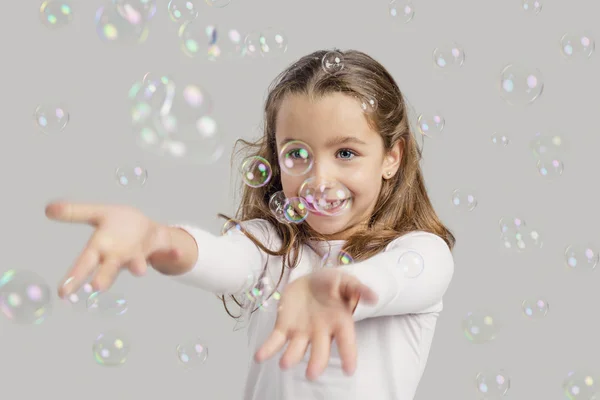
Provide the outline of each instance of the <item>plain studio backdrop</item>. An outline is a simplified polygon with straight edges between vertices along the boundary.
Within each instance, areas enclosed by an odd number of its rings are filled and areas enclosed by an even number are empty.
[[[288,50],[280,58],[214,62],[186,57],[179,48],[176,25],[167,17],[167,0],[158,0],[158,12],[151,22],[148,40],[140,46],[120,46],[100,41],[94,25],[94,13],[104,0],[73,0],[73,24],[53,32],[40,23],[38,0],[11,1],[0,29],[2,83],[0,116],[3,142],[0,152],[2,270],[34,270],[55,288],[89,238],[91,227],[52,223],[44,217],[44,205],[54,198],[135,205],[160,222],[189,222],[218,233],[222,225],[215,213],[235,211],[236,169],[230,167],[229,154],[236,138],[256,138],[260,133],[263,104],[270,81],[290,62],[316,49],[359,49],[384,63],[419,114],[439,111],[447,122],[441,137],[425,141],[423,165],[428,189],[436,210],[457,236],[455,277],[446,296],[430,358],[416,398],[420,400],[441,398],[476,399],[475,374],[489,368],[506,370],[511,379],[509,399],[562,399],[561,384],[569,371],[582,369],[597,374],[599,365],[598,271],[578,274],[566,271],[563,252],[569,244],[599,243],[598,176],[600,64],[596,53],[587,61],[568,61],[560,54],[560,36],[587,30],[597,37],[599,4],[591,0],[547,1],[539,15],[523,12],[521,1],[414,1],[415,17],[409,24],[393,23],[386,0],[330,1],[233,0],[229,6],[217,10],[200,1],[199,22],[245,33],[271,27],[283,30],[289,41]],[[50,396],[87,400],[159,398],[240,399],[249,355],[244,331],[233,332],[234,323],[214,295],[183,286],[152,271],[142,280],[123,273],[114,290],[125,293],[130,308],[124,316],[103,319],[76,312],[55,296],[52,316],[38,326],[20,326],[0,319],[0,372],[3,398],[26,400]],[[181,81],[203,85],[215,103],[214,115],[227,148],[223,157],[211,166],[189,165],[155,157],[136,147],[130,124],[128,89],[150,71],[178,76]],[[498,85],[501,69],[510,62],[530,65],[542,71],[545,85],[541,98],[526,107],[511,107],[499,96]],[[559,133],[570,145],[561,157],[565,167],[562,177],[551,182],[540,175],[528,146],[536,131]],[[519,216],[543,235],[544,248],[520,254],[503,249],[497,220],[503,216]],[[91,344],[98,333],[112,328],[128,333],[132,348],[126,365],[107,369],[94,363]],[[469,344],[460,326],[468,311],[487,309],[502,320],[503,329],[494,342],[482,345]],[[71,116],[65,131],[44,136],[32,123],[35,106],[49,102],[63,103]],[[449,40],[459,43],[467,56],[463,66],[450,74],[440,74],[433,65],[432,50]],[[197,336],[209,350],[208,360],[199,369],[185,370],[178,363],[175,346]],[[117,166],[141,164],[149,173],[145,186],[136,190],[119,187],[114,176]],[[545,319],[529,320],[522,314],[521,301],[539,296],[547,300],[551,308]],[[450,201],[454,189],[474,189],[479,205],[471,212],[456,212]],[[489,137],[499,131],[511,140],[507,147],[493,145]]]

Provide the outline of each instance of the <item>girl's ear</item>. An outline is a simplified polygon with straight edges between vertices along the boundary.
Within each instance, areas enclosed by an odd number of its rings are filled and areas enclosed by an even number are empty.
[[[389,179],[393,177],[397,172],[400,166],[403,154],[404,146],[404,141],[400,140],[385,154],[382,171],[382,175],[384,179]]]

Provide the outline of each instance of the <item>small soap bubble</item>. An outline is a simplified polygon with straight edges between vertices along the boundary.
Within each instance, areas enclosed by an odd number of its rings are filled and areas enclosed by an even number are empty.
[[[517,106],[522,106],[533,103],[536,99],[540,97],[543,91],[544,85],[544,81],[540,71],[534,68],[513,64],[509,64],[503,68],[500,75],[499,82],[499,89],[501,97],[510,105]]]
[[[581,59],[585,60],[591,57],[595,49],[595,41],[591,34],[585,32],[580,33],[568,33],[563,35],[560,40],[560,46],[561,54],[567,59]]]
[[[113,4],[99,7],[96,12],[95,20],[97,33],[101,40],[107,42],[127,44],[135,44],[145,42],[148,36],[148,29],[147,20],[140,15],[136,10],[128,7],[120,8]]]
[[[462,326],[465,337],[472,343],[477,344],[483,344],[494,340],[499,333],[500,327],[493,316],[489,313],[484,311],[478,311],[474,312],[469,312],[462,322]]]
[[[424,267],[424,262],[423,258],[419,253],[412,251],[408,251],[402,255],[398,262],[398,266],[403,272],[405,277],[410,278],[415,278],[419,276],[423,271]]]
[[[586,271],[591,271],[598,265],[600,258],[599,252],[590,244],[584,245],[569,245],[565,250],[564,254],[566,266],[569,270]]]
[[[522,304],[522,310],[525,316],[531,319],[538,319],[542,318],[546,316],[549,310],[549,305],[547,301],[543,299],[537,298],[531,298],[523,301]]]
[[[285,204],[287,199],[283,191],[278,191],[271,196],[269,202],[269,208],[271,212],[279,222],[284,223],[290,222],[285,218]]]
[[[122,15],[139,15],[141,19],[149,20],[156,14],[157,8],[157,0],[113,0],[113,2],[117,7],[120,11]]]
[[[446,71],[457,69],[463,66],[465,59],[465,55],[464,51],[460,45],[456,43],[448,43],[435,48],[433,52],[433,57],[434,65],[441,70]]]
[[[0,277],[0,310],[6,318],[17,324],[41,324],[44,320],[48,318],[52,311],[52,298],[50,288],[42,277],[35,273],[30,271],[23,271],[9,270]]]
[[[259,49],[260,53],[263,57],[270,58],[277,57],[283,54],[287,51],[288,45],[288,40],[286,34],[282,30],[274,28],[267,28],[259,33]]]
[[[250,289],[244,293],[253,306],[263,311],[273,308],[273,304],[277,302],[280,298],[280,294],[276,290],[276,284],[269,276],[262,276]]]
[[[328,51],[323,57],[321,61],[323,70],[327,73],[332,74],[341,71],[344,67],[344,58],[341,52],[335,51]]]
[[[115,174],[117,182],[120,186],[130,188],[138,188],[144,186],[148,177],[148,173],[146,169],[140,166],[122,166],[115,169]]]
[[[533,15],[537,15],[541,12],[543,5],[542,1],[540,0],[522,0],[522,9],[526,12]]]
[[[49,0],[43,2],[40,7],[40,20],[47,28],[56,29],[69,25],[73,20],[73,10],[71,1],[65,0]]]
[[[478,202],[473,190],[469,189],[457,189],[452,192],[451,201],[455,209],[461,211],[465,211],[469,212],[474,210],[477,206]]]
[[[85,283],[74,293],[67,296],[67,301],[72,304],[73,308],[78,311],[83,311],[87,310],[87,301],[90,296],[94,293],[91,283]]]
[[[168,13],[172,21],[176,23],[182,24],[186,22],[196,20],[199,14],[200,5],[199,4],[199,0],[170,0],[167,7],[168,9]]]
[[[389,14],[393,19],[393,20],[398,22],[407,23],[413,20],[415,13],[413,2],[409,0],[391,0],[389,4]]]
[[[335,252],[329,251],[322,256],[320,266],[323,268],[330,268],[349,265],[354,263],[354,259],[352,257],[348,252],[344,250],[340,250],[339,252]]]
[[[92,348],[95,361],[100,365],[108,367],[123,365],[126,361],[130,351],[130,343],[128,338],[120,332],[114,331],[108,331],[97,336],[93,343]]]
[[[377,110],[378,106],[377,98],[370,96],[363,98],[359,99],[361,108],[364,113],[369,114],[373,113]]]
[[[418,129],[421,134],[428,137],[432,138],[436,138],[440,137],[443,130],[445,126],[445,119],[439,112],[432,114],[420,114],[417,119]]]
[[[208,357],[208,347],[205,346],[199,338],[195,338],[185,342],[181,344],[177,345],[176,350],[178,359],[183,366],[187,368],[195,368],[200,366],[204,364]]]
[[[509,138],[505,135],[499,133],[495,133],[491,136],[491,140],[494,145],[505,147],[506,146],[510,143]]]
[[[563,174],[564,170],[564,165],[562,161],[557,159],[547,160],[543,160],[541,159],[537,161],[536,167],[538,171],[541,176],[549,180],[555,179],[559,177]]]
[[[291,176],[301,176],[307,174],[311,169],[314,162],[314,158],[312,150],[309,145],[301,141],[295,140],[283,145],[279,153],[279,162],[281,171]]]
[[[530,149],[533,155],[536,160],[549,160],[560,157],[566,149],[566,145],[561,135],[553,133],[544,134],[540,132],[537,132],[529,144]]]
[[[209,49],[209,59],[213,61],[220,58],[233,59],[240,59],[244,57],[245,53],[245,49],[244,36],[236,29],[224,29],[219,32],[225,32],[225,34],[218,33],[216,45]]]
[[[222,8],[225,7],[230,4],[231,0],[205,0],[206,4],[212,7],[218,8]]]
[[[245,36],[244,41],[244,57],[251,58],[257,58],[261,53],[260,39],[261,35],[259,31],[252,31]]]
[[[230,219],[225,222],[221,230],[221,234],[222,236],[227,235],[229,236],[238,234],[243,231],[242,230],[240,225],[237,221]]]
[[[499,399],[505,396],[510,388],[510,378],[506,372],[502,370],[494,371],[479,372],[476,376],[475,380],[477,391],[485,400],[494,400]]]
[[[189,57],[193,58],[198,57],[208,57],[210,50],[216,41],[216,28],[210,25],[206,26],[197,21],[188,21],[182,24],[179,29],[178,34],[180,41],[180,47],[183,53]]]
[[[37,106],[33,115],[36,125],[44,134],[55,134],[63,131],[68,124],[70,117],[69,113],[63,106],[45,104]]]
[[[600,393],[600,388],[593,376],[588,371],[573,371],[568,373],[563,382],[563,391],[567,399],[572,400],[595,400]]]
[[[110,317],[124,315],[128,309],[128,303],[122,294],[110,292],[95,292],[89,296],[86,303],[88,310],[97,314],[97,315]]]
[[[258,188],[267,184],[271,179],[272,175],[272,171],[270,163],[262,157],[258,156],[253,156],[245,159],[242,164],[241,171],[243,182],[248,186],[254,188]]]
[[[523,252],[528,249],[541,248],[543,247],[543,241],[541,236],[537,230],[529,228],[523,219],[516,217],[504,217],[500,219],[499,223],[501,230],[501,236],[500,236],[505,248],[509,250],[514,250],[518,252]]]
[[[323,181],[319,180],[315,177],[310,177],[301,184],[297,195],[304,200],[309,212],[329,216],[338,216],[349,210],[352,204],[352,196],[350,191],[346,186],[339,182],[335,181]]]
[[[308,207],[304,199],[297,197],[294,197],[287,199],[284,205],[285,218],[289,222],[298,224],[303,222],[308,217],[309,211]]]

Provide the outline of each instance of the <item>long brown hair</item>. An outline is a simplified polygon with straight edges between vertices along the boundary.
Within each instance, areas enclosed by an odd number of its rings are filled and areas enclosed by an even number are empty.
[[[329,51],[321,50],[303,57],[284,70],[271,84],[264,110],[264,135],[254,143],[241,139],[236,142],[237,154],[243,152],[245,156],[259,156],[267,160],[272,166],[272,177],[264,187],[254,188],[243,185],[241,200],[234,221],[243,221],[259,219],[269,222],[283,243],[279,250],[270,249],[241,227],[245,234],[265,253],[272,256],[282,256],[281,280],[285,267],[293,268],[297,265],[301,247],[309,238],[323,238],[306,224],[286,224],[279,222],[269,209],[269,200],[274,193],[282,190],[275,134],[275,128],[279,106],[284,98],[291,94],[303,94],[315,98],[336,92],[340,92],[361,99],[375,99],[377,107],[371,112],[366,114],[369,123],[381,136],[387,151],[400,141],[404,144],[399,172],[392,179],[384,179],[379,197],[371,217],[365,228],[354,234],[346,241],[343,250],[356,261],[365,260],[383,251],[390,242],[406,233],[414,231],[426,231],[441,237],[452,250],[456,240],[449,229],[441,222],[433,208],[427,193],[420,165],[421,153],[410,127],[405,99],[392,76],[379,62],[362,52],[354,50],[343,51],[335,50],[343,57],[343,68],[335,73],[326,72],[322,65],[322,59]],[[225,296],[221,296],[226,311],[232,316],[227,307]],[[240,306],[239,301],[232,295],[232,299]],[[224,215],[219,214],[222,218],[231,219]]]

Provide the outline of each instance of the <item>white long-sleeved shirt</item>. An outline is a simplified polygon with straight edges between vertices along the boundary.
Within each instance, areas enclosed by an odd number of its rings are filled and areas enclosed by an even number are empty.
[[[343,373],[339,354],[334,342],[328,367],[318,381],[310,382],[305,376],[309,358],[309,351],[300,364],[285,371],[280,370],[279,361],[282,354],[260,364],[250,360],[244,396],[244,400],[304,400],[308,399],[337,400],[409,400],[413,399],[427,361],[438,316],[443,307],[442,298],[453,276],[454,264],[450,249],[441,238],[430,233],[417,231],[402,236],[391,242],[383,252],[367,260],[337,267],[353,275],[376,292],[379,298],[375,305],[358,304],[354,314],[358,353],[356,371],[350,378]],[[246,286],[249,276],[259,276],[266,266],[268,276],[276,284],[280,278],[282,258],[269,256],[258,248],[252,241],[239,231],[231,231],[229,235],[217,236],[196,227],[179,225],[195,238],[198,248],[198,261],[191,271],[174,278],[181,282],[216,293],[237,293]],[[312,242],[311,247],[303,245],[297,268],[286,269],[277,290],[284,295],[286,284],[321,267],[323,253],[335,258],[343,245],[343,241],[325,242]],[[248,340],[252,357],[274,329],[277,311],[273,306],[268,311],[260,310],[252,314],[248,327]],[[270,224],[262,219],[243,222],[244,228],[270,249],[279,250],[281,241]],[[417,277],[407,277],[398,265],[399,258],[408,251],[419,253],[423,260],[423,271]]]

